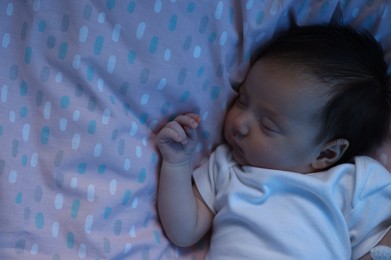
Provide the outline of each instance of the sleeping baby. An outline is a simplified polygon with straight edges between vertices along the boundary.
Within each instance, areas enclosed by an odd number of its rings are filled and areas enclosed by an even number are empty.
[[[156,142],[162,156],[158,194],[158,210],[163,227],[169,239],[178,246],[190,246],[203,238],[208,231],[212,229],[208,259],[357,259],[369,256],[370,251],[378,245],[389,245],[387,232],[391,224],[391,207],[385,207],[391,200],[391,174],[379,163],[366,155],[385,140],[389,131],[391,105],[390,82],[382,49],[372,36],[343,25],[329,24],[294,27],[278,35],[269,43],[261,49],[245,80],[238,90],[238,95],[226,113],[223,132],[226,142],[218,146],[208,159],[197,169],[192,168],[192,157],[197,141],[197,128],[201,122],[199,116],[191,113],[178,116],[162,128],[157,137]]]

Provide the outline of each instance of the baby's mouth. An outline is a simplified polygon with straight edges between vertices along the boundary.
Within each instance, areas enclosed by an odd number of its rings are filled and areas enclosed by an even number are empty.
[[[240,164],[244,164],[245,162],[245,157],[243,152],[239,145],[238,146],[234,140],[231,140],[228,142],[232,150],[232,155],[235,161]]]

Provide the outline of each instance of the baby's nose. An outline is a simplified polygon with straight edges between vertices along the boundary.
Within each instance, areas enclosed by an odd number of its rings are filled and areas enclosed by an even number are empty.
[[[237,138],[242,138],[246,136],[250,133],[250,129],[246,124],[240,123],[236,123],[235,125],[234,132],[234,136]]]

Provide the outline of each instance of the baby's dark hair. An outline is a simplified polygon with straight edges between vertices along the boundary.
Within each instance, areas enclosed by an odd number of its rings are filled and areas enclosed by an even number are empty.
[[[329,24],[325,25],[318,25],[294,27],[276,36],[262,49],[258,58],[270,58],[284,63],[319,79],[326,89],[321,91],[327,95],[328,102],[320,113],[320,132],[317,140],[329,141],[339,138],[343,138],[349,140],[349,147],[337,164],[349,161],[355,156],[367,154],[386,139],[389,132],[391,109],[390,78],[387,74],[387,65],[384,59],[384,54],[380,44],[368,32],[356,30],[348,26],[336,24]]]

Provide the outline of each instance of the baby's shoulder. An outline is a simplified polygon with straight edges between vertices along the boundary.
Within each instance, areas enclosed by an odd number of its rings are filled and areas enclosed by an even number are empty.
[[[354,164],[357,172],[365,175],[370,174],[382,175],[387,178],[391,178],[391,173],[386,169],[384,165],[377,160],[371,157],[367,156],[356,156],[354,159]]]
[[[359,196],[363,197],[363,194],[371,194],[379,192],[386,192],[391,195],[391,174],[381,163],[374,159],[370,157],[366,156],[359,156],[354,158],[355,167],[356,185],[356,189],[361,195]]]

